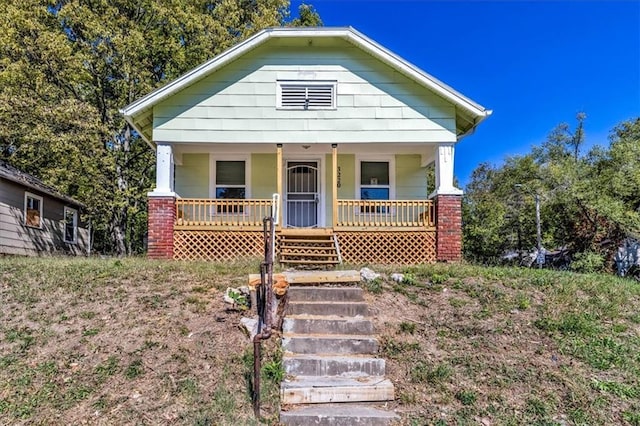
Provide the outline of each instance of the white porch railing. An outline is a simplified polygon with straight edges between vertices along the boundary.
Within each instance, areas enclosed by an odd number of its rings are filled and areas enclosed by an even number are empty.
[[[429,200],[337,200],[337,218],[335,228],[411,228],[430,229],[435,227],[433,202]]]
[[[208,199],[178,198],[176,202],[176,227],[207,227],[211,228],[220,227],[257,227],[262,229],[264,217],[272,216],[273,199]]]

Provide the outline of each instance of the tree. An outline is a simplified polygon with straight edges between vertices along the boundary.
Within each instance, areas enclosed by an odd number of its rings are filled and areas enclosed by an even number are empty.
[[[621,241],[628,235],[640,235],[640,118],[624,122],[613,130],[609,148],[595,147],[585,154],[581,153],[585,140],[584,128],[585,114],[577,115],[577,125],[573,132],[567,124],[558,125],[540,146],[534,147],[529,155],[508,158],[503,166],[496,168],[483,164],[475,170],[465,196],[463,209],[465,253],[469,259],[485,262],[493,262],[502,254],[510,250],[519,250],[531,248],[535,239],[535,225],[533,221],[533,197],[515,190],[514,186],[517,182],[542,198],[543,245],[549,248],[564,247],[583,258],[590,253],[598,255],[603,259],[610,260]]]
[[[289,14],[287,0],[172,0],[165,2],[150,0],[28,0],[17,2],[2,0],[5,18],[0,23],[0,148],[0,157],[86,203],[94,224],[97,248],[102,251],[128,254],[141,250],[146,219],[146,193],[151,187],[154,177],[154,153],[118,113],[119,109],[260,30],[267,27],[283,25]],[[311,6],[302,5],[295,25],[321,24],[319,17]]]

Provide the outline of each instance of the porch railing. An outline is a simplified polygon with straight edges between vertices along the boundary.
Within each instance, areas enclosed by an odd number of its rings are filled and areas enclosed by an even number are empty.
[[[272,213],[272,199],[210,199],[178,198],[176,202],[176,227],[221,227],[242,227],[262,229],[264,217],[270,217]]]
[[[404,228],[429,229],[435,227],[433,202],[429,200],[350,200],[342,199],[337,201],[336,228]]]

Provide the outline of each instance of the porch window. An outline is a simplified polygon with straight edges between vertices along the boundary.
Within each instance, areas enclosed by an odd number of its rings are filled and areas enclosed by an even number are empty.
[[[24,222],[26,226],[31,227],[38,228],[42,228],[42,219],[43,201],[42,197],[32,194],[28,192],[25,192]]]
[[[360,198],[363,200],[389,200],[390,196],[389,162],[379,161],[362,161],[360,164]],[[386,207],[377,207],[375,210],[376,213],[386,213]],[[372,207],[363,206],[360,212],[372,212]]]
[[[68,243],[76,243],[77,241],[78,213],[77,210],[68,207],[64,207],[64,241]]]
[[[277,109],[284,109],[309,110],[328,109],[336,109],[336,88],[337,82],[333,81],[277,81]]]
[[[216,161],[216,199],[245,199],[246,195],[245,165],[245,161]],[[243,205],[222,205],[217,207],[218,213],[243,213]]]

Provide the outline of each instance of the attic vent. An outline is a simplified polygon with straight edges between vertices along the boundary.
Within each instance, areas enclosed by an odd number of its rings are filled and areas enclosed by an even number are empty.
[[[336,82],[278,82],[278,108],[285,109],[297,109],[301,110],[322,109],[336,109]]]

